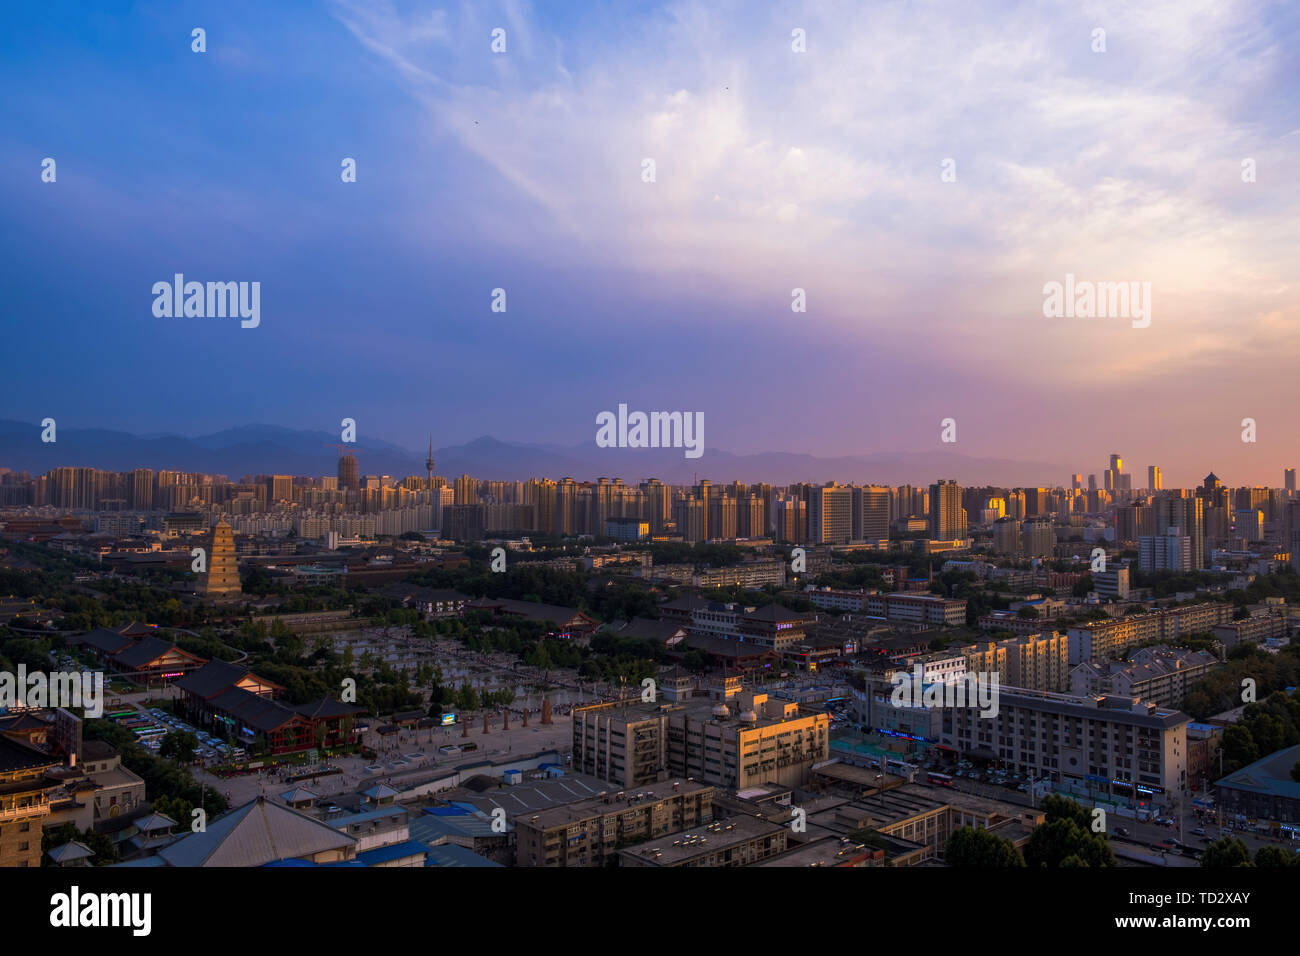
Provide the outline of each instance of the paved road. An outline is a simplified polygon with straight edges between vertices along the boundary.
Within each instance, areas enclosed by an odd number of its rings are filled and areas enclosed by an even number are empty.
[[[1152,822],[1146,822],[1110,814],[1107,821],[1109,831],[1114,836],[1140,846],[1149,847],[1174,840],[1194,849],[1201,849],[1220,836],[1220,828],[1213,814],[1203,811],[1203,816],[1198,818],[1195,807],[1189,806],[1181,811],[1182,826],[1168,826]],[[1009,788],[957,776],[954,781],[955,788],[964,792],[1025,806],[1032,806],[1033,802],[1028,794]],[[1243,839],[1252,854],[1264,846],[1279,846],[1285,849],[1300,849],[1300,841],[1275,840],[1235,829],[1229,835]],[[1203,837],[1193,832],[1196,828],[1203,828],[1206,832]]]

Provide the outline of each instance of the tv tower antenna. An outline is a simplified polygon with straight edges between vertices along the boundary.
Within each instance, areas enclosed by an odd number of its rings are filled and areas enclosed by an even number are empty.
[[[432,492],[432,480],[435,467],[435,461],[433,455],[431,434],[429,435],[428,454],[426,461],[426,465],[428,476],[428,488]]]

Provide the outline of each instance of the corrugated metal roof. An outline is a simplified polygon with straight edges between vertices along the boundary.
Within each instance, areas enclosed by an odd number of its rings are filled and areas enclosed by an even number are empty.
[[[429,848],[419,841],[409,840],[403,842],[380,847],[357,854],[357,860],[367,866],[371,866],[400,859],[416,856],[426,856]]]
[[[474,853],[468,849],[455,845],[441,845],[428,847],[426,866],[456,867],[502,867],[500,864]]]
[[[256,867],[272,861],[311,856],[324,851],[343,848],[356,844],[355,838],[339,832],[329,825],[297,811],[277,801],[260,797],[210,823],[205,832],[187,835],[159,853],[171,867]]]

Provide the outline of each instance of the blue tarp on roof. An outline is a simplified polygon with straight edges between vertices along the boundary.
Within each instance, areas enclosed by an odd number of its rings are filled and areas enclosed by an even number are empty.
[[[363,865],[370,866],[418,855],[427,856],[428,849],[425,845],[413,840],[408,840],[403,842],[377,848],[357,854],[357,858]]]

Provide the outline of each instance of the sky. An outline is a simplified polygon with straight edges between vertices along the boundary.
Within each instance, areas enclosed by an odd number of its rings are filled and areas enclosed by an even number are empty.
[[[1300,464],[1300,416],[1295,415],[1300,329],[1300,6],[1228,0],[1125,3],[750,2],[618,3],[63,3],[8,4],[0,16],[0,265],[1,419],[196,435],[251,422],[331,430],[352,416],[361,432],[419,449],[430,431],[440,447],[478,438],[595,445],[596,415],[619,408],[704,413],[709,446],[737,453],[785,451],[825,455],[932,450],[952,417],[961,454],[1060,463],[1062,474],[1100,472],[1113,451],[1136,473],[1159,463],[1167,486],[1194,484],[1211,468],[1228,484],[1281,483],[1281,468]],[[190,281],[260,281],[261,321],[154,316],[152,286],[180,272]],[[1122,318],[1044,317],[1045,283],[1083,280],[1151,283],[1149,327]],[[343,158],[356,160],[356,182],[341,181]],[[1255,419],[1255,443],[1242,442],[1243,418]],[[804,289],[806,312],[792,312],[792,289]],[[55,159],[56,181],[42,182],[43,159]],[[492,312],[493,289],[505,289],[506,311]],[[192,51],[194,28],[205,30],[206,52]]]

